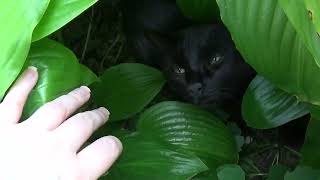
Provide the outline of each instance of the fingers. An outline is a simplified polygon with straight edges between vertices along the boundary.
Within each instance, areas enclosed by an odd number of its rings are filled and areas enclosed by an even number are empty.
[[[12,87],[9,91],[1,104],[0,109],[0,113],[3,118],[6,122],[4,123],[17,123],[19,120],[21,116],[23,109],[25,103],[28,97],[28,96],[32,89],[36,84],[38,77],[38,73],[36,68],[34,67],[29,67],[19,78]]]
[[[62,122],[74,113],[74,112],[88,101],[90,97],[90,89],[87,87],[83,86],[79,88],[74,90],[66,95],[60,97],[48,103],[43,106],[32,115],[25,123],[27,125],[35,126],[44,129],[48,130],[52,130],[59,126]]]
[[[82,113],[80,113],[72,117],[59,126],[54,132],[62,143],[69,145],[70,150],[74,152],[77,152],[84,143],[91,135],[91,134],[106,122],[109,116],[109,112],[104,108],[100,108],[95,110]]]
[[[82,176],[87,177],[91,177],[88,179],[97,179],[107,171],[119,156],[122,150],[122,144],[116,137],[108,136],[99,139],[78,153],[78,158],[80,167],[83,171],[84,175]]]

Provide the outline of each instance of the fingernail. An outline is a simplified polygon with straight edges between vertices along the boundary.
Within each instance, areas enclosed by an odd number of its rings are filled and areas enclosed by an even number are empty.
[[[102,113],[104,113],[102,114],[106,117],[105,120],[106,122],[108,120],[110,113],[106,108],[102,107],[101,106],[98,110]]]
[[[25,72],[25,78],[30,79],[31,79],[31,80],[35,78],[37,74],[37,68],[33,66],[29,66]]]
[[[82,96],[86,96],[90,94],[91,92],[91,90],[86,86],[82,86],[79,88],[79,92]]]
[[[108,147],[113,152],[115,156],[120,156],[118,155],[122,152],[123,148],[121,141],[117,138],[113,136],[108,136],[103,138],[104,140],[104,142]]]

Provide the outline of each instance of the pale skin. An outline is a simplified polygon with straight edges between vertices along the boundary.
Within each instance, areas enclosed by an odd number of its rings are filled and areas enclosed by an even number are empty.
[[[107,171],[115,161],[122,151],[122,147],[121,143],[116,137],[110,136],[103,137],[80,150],[82,146],[95,130],[107,122],[110,113],[103,107],[98,109],[73,115],[75,111],[87,102],[90,97],[90,89],[84,86],[77,89],[46,104],[39,109],[27,120],[19,123],[24,105],[30,92],[37,82],[38,76],[37,70],[33,67],[29,67],[20,77],[9,91],[0,105],[0,179],[13,180],[29,179],[36,180],[92,180],[97,179]]]

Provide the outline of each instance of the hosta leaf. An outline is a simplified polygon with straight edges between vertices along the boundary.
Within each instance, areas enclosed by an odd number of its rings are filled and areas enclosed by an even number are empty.
[[[162,102],[152,107],[142,114],[139,119],[137,129],[143,134],[147,136],[151,136],[156,139],[158,139],[166,143],[193,153],[199,157],[209,167],[216,167],[222,164],[229,163],[236,163],[238,159],[237,147],[234,139],[227,127],[213,115],[195,106],[178,102]]]
[[[245,180],[245,174],[241,167],[237,165],[233,165],[231,164],[229,165],[224,165],[218,168],[217,171],[218,179],[221,180]]]
[[[244,119],[248,125],[254,128],[263,129],[272,128],[277,127],[297,118],[301,117],[309,113],[308,105],[305,103],[301,103],[293,96],[289,94],[278,88],[261,76],[257,76],[251,83],[248,88],[244,96],[242,104],[242,114]]]
[[[129,137],[122,140],[124,148],[123,152],[120,158],[105,177],[100,179],[108,179],[123,180],[127,179],[134,180],[146,180],[150,179],[157,180],[162,180],[166,179],[173,180],[182,180],[189,179],[199,173],[207,170],[208,169],[204,163],[200,159],[193,155],[179,152],[167,147],[167,146],[160,144],[147,137],[144,135],[140,135],[133,137]]]
[[[144,65],[142,64],[126,63],[118,65],[106,70],[101,77],[101,82],[96,85],[93,92],[93,100],[99,105],[108,107],[111,113],[110,121],[122,120],[131,116],[141,111],[160,91],[165,82],[164,77],[161,72],[153,68]]]
[[[27,59],[26,66],[34,66],[38,68],[39,75],[39,79],[37,85],[32,92],[29,97],[29,99],[25,107],[24,116],[25,117],[29,116],[35,110],[45,103],[52,100],[61,95],[69,91],[82,85],[88,85],[95,81],[98,78],[89,69],[82,65],[78,63],[77,59],[73,53],[62,45],[54,41],[47,39],[45,39],[40,41],[33,43],[31,47],[30,52]]]
[[[315,3],[311,3],[315,6],[317,3],[318,9],[313,9],[315,8],[309,9],[305,4],[305,3],[309,3],[310,0],[281,0],[279,1],[281,6],[284,10],[290,21],[304,42],[309,51],[311,52],[318,65],[320,65],[320,39],[319,34],[316,29],[314,22],[313,24],[314,13],[319,13],[320,9],[319,6],[319,2]]]
[[[302,158],[302,164],[308,166],[315,168],[320,169],[320,153],[319,149],[320,145],[320,138],[319,134],[320,130],[320,113],[319,115],[320,110],[319,107],[313,107],[311,113],[311,117],[307,130],[304,144],[301,150]]]
[[[34,32],[32,40],[35,41],[45,37],[52,33],[66,24],[76,17],[84,11],[98,1],[96,0],[51,0],[47,10],[44,15],[44,16],[40,22],[37,26]]]
[[[289,93],[297,96],[300,101],[307,101],[316,104],[320,104],[320,81],[317,80],[320,75],[320,70],[301,38],[297,33],[285,14],[278,4],[278,0],[267,0],[262,1],[252,0],[217,0],[220,10],[222,19],[230,31],[237,47],[248,63],[260,74],[265,77],[278,87]]]
[[[279,165],[275,165],[271,167],[269,171],[267,180],[284,180],[284,177],[285,175],[288,170],[288,168],[282,165],[278,164]]]
[[[49,0],[33,0],[29,1],[21,0],[17,1],[9,0],[0,0],[0,22],[1,26],[0,31],[0,74],[0,102],[5,93],[12,83],[16,78],[20,72],[26,59],[30,46],[31,42],[32,34],[35,27],[39,22],[45,11],[48,5]]]
[[[219,9],[215,0],[176,0],[177,3],[184,15],[196,21],[201,22],[213,23],[215,21],[220,19]]]
[[[320,32],[320,6],[319,1],[315,0],[304,0],[305,6],[307,8],[308,12],[308,14],[310,14],[312,18],[312,23],[315,25],[317,32]]]
[[[285,176],[284,180],[315,180],[319,180],[320,174],[320,170],[313,169],[309,167],[298,166],[293,172],[287,172]]]

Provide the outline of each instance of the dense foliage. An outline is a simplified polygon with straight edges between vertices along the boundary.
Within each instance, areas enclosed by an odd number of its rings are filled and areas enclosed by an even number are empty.
[[[98,1],[96,0],[49,0],[19,1],[5,0],[0,3],[0,22],[3,26],[0,30],[0,99],[2,99],[8,89],[23,69],[32,64],[39,69],[40,79],[29,99],[24,112],[24,117],[28,117],[38,107],[64,93],[83,84],[93,86],[93,105],[103,105],[111,110],[111,124],[101,128],[95,136],[111,134],[118,135],[124,143],[124,153],[110,171],[104,175],[108,179],[159,179],[240,180],[245,179],[244,170],[248,172],[248,166],[238,166],[240,149],[245,142],[244,137],[227,126],[223,118],[192,105],[174,101],[154,100],[162,89],[166,81],[161,72],[153,68],[138,63],[124,63],[108,68],[99,78],[88,68],[78,62],[76,56],[62,44],[46,38]],[[245,59],[259,74],[249,86],[243,100],[242,109],[243,117],[249,127],[260,129],[268,129],[278,127],[305,115],[311,113],[311,119],[309,123],[304,145],[301,150],[301,163],[292,171],[278,163],[271,167],[268,179],[283,179],[287,180],[304,179],[316,180],[320,178],[320,140],[318,134],[320,127],[320,82],[318,78],[320,74],[320,4],[315,0],[176,0],[185,15],[199,22],[222,21],[228,28],[237,47]]]

